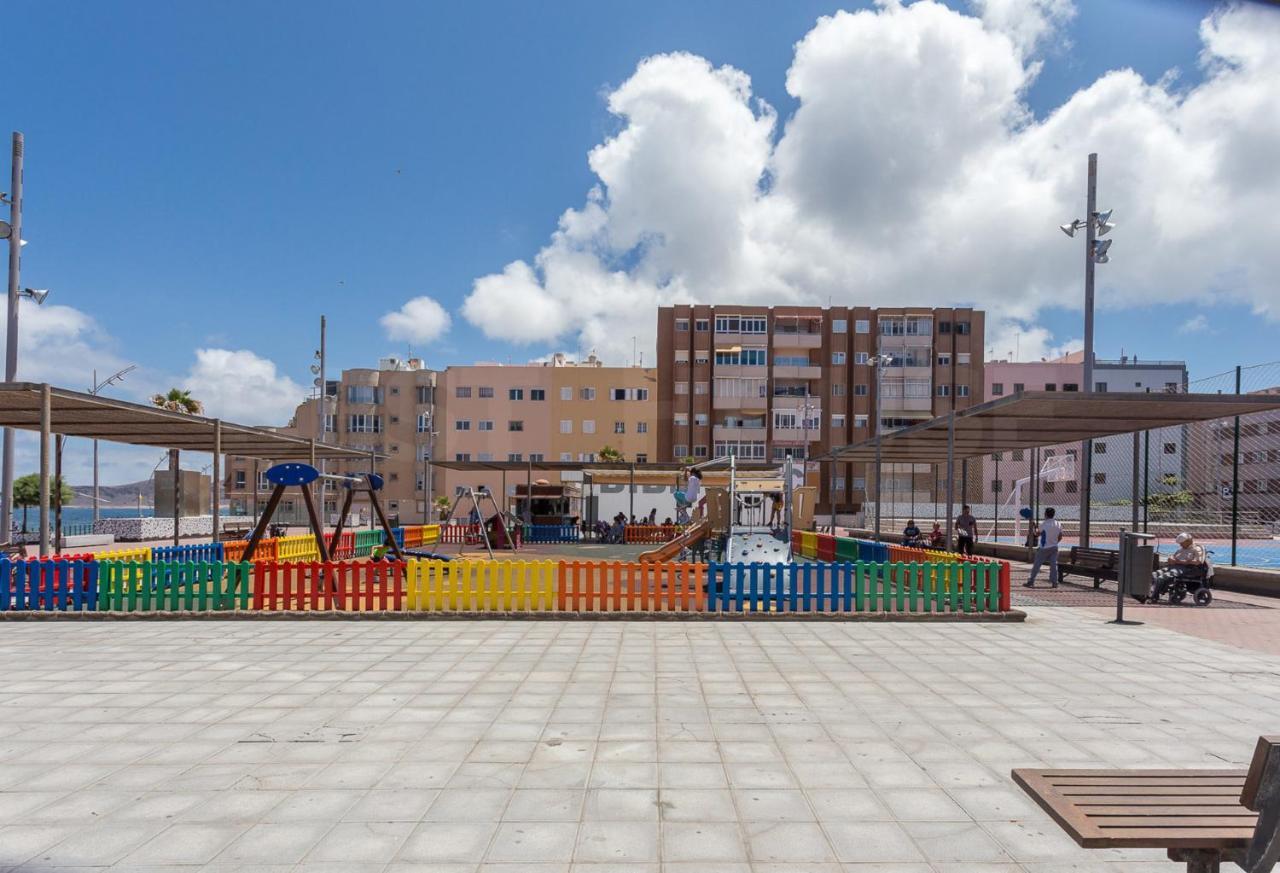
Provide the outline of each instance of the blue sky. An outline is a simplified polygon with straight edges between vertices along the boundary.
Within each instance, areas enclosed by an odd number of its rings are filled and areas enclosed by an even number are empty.
[[[27,137],[25,284],[54,289],[51,299],[94,320],[90,345],[114,360],[141,363],[151,375],[140,386],[182,380],[198,347],[249,351],[276,364],[282,376],[304,384],[319,314],[329,314],[332,366],[368,366],[381,354],[406,352],[406,343],[390,341],[377,319],[412,297],[429,294],[454,314],[451,329],[437,341],[414,349],[435,366],[486,359],[519,361],[576,343],[573,338],[520,345],[486,336],[457,312],[476,279],[540,251],[566,208],[579,208],[597,179],[586,154],[626,124],[606,109],[606,98],[649,55],[685,50],[749,74],[753,94],[778,110],[777,138],[797,104],[784,85],[796,46],[820,16],[870,4],[815,2],[478,3],[466,4],[296,2],[50,2],[11,3],[0,26],[17,83],[0,91],[1,118]],[[1110,69],[1130,66],[1150,82],[1176,66],[1184,89],[1200,82],[1198,26],[1212,5],[1190,0],[1078,0],[1075,14],[1041,53],[1043,68],[1025,98],[1039,119]],[[1252,316],[1243,302],[1114,308],[1101,273],[1098,353],[1187,358],[1195,376],[1273,358],[1274,322]],[[1061,342],[1080,336],[1078,309],[1039,307],[1033,319]],[[954,303],[950,288],[918,288],[909,303]],[[38,351],[72,385],[79,361],[57,360],[58,347]],[[1068,246],[1052,225],[1074,216],[1046,215],[1045,247]],[[1117,207],[1116,261],[1123,258],[1126,203]],[[1202,314],[1205,329],[1180,335],[1177,327]]]

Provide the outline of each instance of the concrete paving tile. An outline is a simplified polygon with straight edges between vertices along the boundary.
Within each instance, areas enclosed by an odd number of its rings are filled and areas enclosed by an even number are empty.
[[[726,789],[664,789],[659,790],[659,806],[662,820],[670,822],[729,822],[739,820],[738,812],[735,807],[732,793]]]
[[[433,863],[447,862],[451,863],[468,862],[478,866],[487,850],[497,826],[496,822],[425,822],[416,826],[401,848],[395,861]]]
[[[306,864],[321,862],[346,863],[355,862],[385,864],[390,862],[415,826],[412,822],[344,822],[336,825],[313,847],[306,857]]]
[[[130,869],[159,864],[208,864],[249,826],[244,824],[228,824],[180,823],[170,826],[132,852],[123,860],[122,865]]]
[[[285,823],[262,823],[252,825],[220,853],[214,860],[219,863],[256,863],[267,864],[299,862],[320,840],[332,827],[331,823],[289,822]]]
[[[508,822],[500,825],[485,857],[486,863],[498,863],[563,862],[566,866],[573,857],[579,825],[575,822]]]
[[[7,866],[20,864],[34,857],[65,839],[77,830],[77,825],[69,823],[60,824],[29,824],[0,826],[0,864]]]
[[[601,820],[597,821],[584,821],[579,830],[574,856],[575,862],[649,862],[658,860],[658,822]]]
[[[592,821],[633,821],[638,822],[657,821],[659,814],[659,792],[655,789],[593,789],[586,792],[582,815],[583,822]]]
[[[867,862],[906,862],[923,860],[924,856],[914,844],[903,827],[893,822],[830,822],[823,825],[839,860],[844,863]]]
[[[824,832],[817,824],[809,822],[756,822],[745,825],[749,856],[753,863],[766,862],[834,862],[837,858]]]
[[[903,829],[909,834],[926,859],[936,862],[1007,862],[1012,860],[988,834],[978,824],[962,821],[909,821],[902,824]]]
[[[423,821],[497,821],[502,818],[502,814],[512,794],[511,789],[452,789],[446,788],[440,792],[423,817]]]
[[[575,789],[516,789],[511,795],[510,800],[502,817],[506,821],[577,821],[581,819],[586,792]]]
[[[691,862],[706,864],[717,862],[745,862],[747,858],[744,834],[737,822],[665,822],[662,826],[662,841],[661,856],[664,863]]]

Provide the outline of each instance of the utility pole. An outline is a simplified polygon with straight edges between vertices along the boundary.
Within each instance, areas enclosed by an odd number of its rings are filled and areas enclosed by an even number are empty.
[[[12,382],[16,379],[18,352],[18,316],[20,281],[20,264],[24,140],[22,132],[14,132],[12,142],[12,170],[9,197],[10,212],[7,315],[5,381]],[[3,434],[3,454],[0,463],[0,491],[4,492],[0,500],[0,537],[10,538],[11,524],[14,454],[14,434],[12,428],[5,428]]]
[[[323,444],[325,440],[327,417],[326,347],[326,316],[320,315],[320,341],[318,353],[318,386],[316,442]],[[318,462],[321,475],[317,481],[318,495],[322,528],[327,513],[326,506],[326,481],[324,475],[327,471],[323,457]]]
[[[1094,249],[1097,230],[1095,219],[1097,208],[1096,190],[1097,184],[1097,154],[1088,154],[1085,265],[1084,338],[1083,365],[1083,391],[1090,395],[1094,389],[1094,277],[1096,259]],[[1090,546],[1090,512],[1092,477],[1092,439],[1082,441],[1082,462],[1083,480],[1080,495],[1079,544],[1083,547]]]

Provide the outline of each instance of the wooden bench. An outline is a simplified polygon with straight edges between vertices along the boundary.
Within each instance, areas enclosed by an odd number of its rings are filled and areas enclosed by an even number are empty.
[[[1014,769],[1011,777],[1083,848],[1163,848],[1171,860],[1186,863],[1188,873],[1217,873],[1223,861],[1234,862],[1248,873],[1269,873],[1280,859],[1280,736],[1259,738],[1249,770],[1070,770]]]
[[[1092,576],[1094,588],[1099,588],[1104,578],[1113,580],[1118,577],[1119,555],[1117,550],[1077,546],[1071,546],[1067,562],[1059,561],[1059,581],[1063,581],[1069,573]]]

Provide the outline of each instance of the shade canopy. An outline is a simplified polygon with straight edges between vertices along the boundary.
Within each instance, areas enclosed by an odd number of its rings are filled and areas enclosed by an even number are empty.
[[[54,387],[50,387],[50,428],[52,433],[135,445],[211,453],[215,450],[215,419]],[[311,440],[262,428],[221,421],[220,449],[224,454],[271,460],[310,460],[314,446]],[[43,385],[35,383],[0,383],[0,426],[40,432]],[[313,453],[317,460],[334,459],[369,460],[371,453],[316,442]]]
[[[963,459],[1012,450],[1035,448],[1148,430],[1247,415],[1280,409],[1280,394],[1067,393],[1036,391],[1018,393],[954,413],[954,458]],[[920,424],[833,450],[819,460],[874,462],[878,440],[882,463],[946,463],[952,415],[944,415]]]
[[[439,460],[431,462],[433,468],[446,470],[476,472],[524,472],[530,470],[538,472],[629,471],[634,467],[636,473],[653,472],[679,472],[695,465],[675,462],[663,463],[601,462],[517,461],[459,461]],[[738,471],[776,470],[781,463],[748,462],[738,461],[735,466]]]

